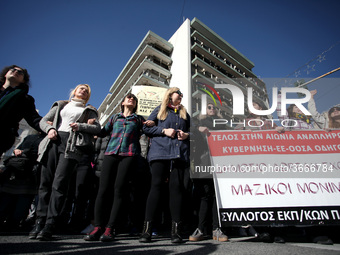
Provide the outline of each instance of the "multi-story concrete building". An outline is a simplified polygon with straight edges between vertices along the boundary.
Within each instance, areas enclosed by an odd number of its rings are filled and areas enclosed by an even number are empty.
[[[100,121],[103,126],[113,113],[120,111],[119,104],[124,96],[134,88],[140,85],[167,88],[176,86],[180,88],[184,95],[182,102],[190,114],[194,117],[200,113],[202,95],[218,84],[232,84],[241,89],[246,96],[248,87],[253,87],[253,99],[268,105],[268,98],[265,85],[252,71],[254,64],[221,37],[196,18],[191,21],[186,20],[168,41],[150,31],[146,35],[110,89],[110,93],[106,97],[99,108]],[[223,117],[235,121],[241,120],[245,116],[232,116],[232,95],[228,89],[215,89],[220,100],[215,100],[214,89],[210,92],[211,96],[207,97],[208,102],[215,102]]]

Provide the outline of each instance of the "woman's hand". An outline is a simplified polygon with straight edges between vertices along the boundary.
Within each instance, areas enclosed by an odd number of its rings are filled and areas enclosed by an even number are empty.
[[[57,131],[55,129],[51,129],[49,130],[47,135],[50,140],[56,140],[57,138]]]
[[[211,134],[210,133],[209,129],[207,127],[201,126],[198,128],[199,131],[206,134],[207,135]]]
[[[186,140],[189,136],[189,134],[184,132],[181,130],[177,130],[178,138],[178,140]]]
[[[312,90],[310,91],[311,95],[311,98],[315,98],[313,97],[317,94],[317,90],[315,89],[316,90]]]
[[[155,122],[151,120],[147,120],[142,124],[144,124],[149,127],[155,126]]]
[[[73,131],[78,131],[79,129],[79,127],[78,123],[71,123],[70,126],[71,127]]]
[[[278,133],[284,133],[285,129],[284,131],[284,127],[279,126],[275,128]]]
[[[171,128],[167,128],[169,129],[163,129],[163,134],[167,136],[167,137],[174,138],[176,134],[176,130]]]
[[[91,125],[95,124],[96,119],[94,118],[92,119],[88,119],[87,124]]]
[[[21,156],[23,151],[19,149],[15,149],[13,152],[16,157]]]

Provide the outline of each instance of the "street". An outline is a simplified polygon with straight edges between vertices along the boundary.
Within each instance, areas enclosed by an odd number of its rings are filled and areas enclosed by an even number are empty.
[[[0,254],[26,254],[82,254],[95,255],[99,254],[103,255],[108,254],[143,254],[147,255],[160,254],[193,254],[197,255],[204,254],[229,254],[233,255],[252,254],[252,255],[261,254],[292,255],[292,254],[307,255],[316,255],[324,254],[331,255],[340,254],[340,244],[328,245],[320,245],[312,243],[288,243],[284,244],[266,243],[245,241],[237,238],[232,238],[229,242],[223,243],[211,240],[207,240],[194,243],[188,241],[180,245],[172,245],[168,236],[155,238],[153,239],[152,243],[146,244],[139,243],[138,238],[125,235],[118,235],[115,241],[109,243],[95,242],[87,242],[82,239],[83,235],[55,235],[53,241],[44,242],[36,240],[29,240],[26,233],[12,233],[8,235],[1,233],[0,240]]]

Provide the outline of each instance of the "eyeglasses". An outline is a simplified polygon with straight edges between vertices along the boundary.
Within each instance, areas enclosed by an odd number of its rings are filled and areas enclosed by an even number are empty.
[[[132,95],[129,95],[125,98],[132,99],[136,100],[136,97]]]
[[[179,90],[178,90],[173,93],[177,93],[179,96],[183,97],[183,93]]]
[[[334,112],[335,111],[340,111],[340,107],[334,107],[330,109],[329,112],[330,114]]]
[[[21,75],[24,75],[24,71],[20,69],[13,68],[9,70],[14,73],[15,72],[16,72]]]
[[[217,108],[213,106],[207,106],[207,107],[210,111],[211,109],[214,110]]]

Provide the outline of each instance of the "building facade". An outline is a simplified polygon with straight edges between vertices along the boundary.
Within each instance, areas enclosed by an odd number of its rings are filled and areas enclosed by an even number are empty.
[[[98,109],[101,124],[104,125],[113,114],[119,112],[119,105],[124,96],[138,86],[150,86],[164,88],[179,87],[184,95],[182,103],[188,110],[192,117],[198,116],[201,111],[203,97],[208,102],[214,103],[226,120],[231,119],[236,122],[242,120],[246,116],[234,116],[232,108],[233,100],[231,92],[227,89],[215,89],[216,84],[230,84],[236,86],[246,95],[249,87],[253,88],[253,100],[268,106],[268,97],[265,84],[252,72],[254,64],[221,37],[196,18],[192,20],[186,20],[168,41],[150,31],[146,35],[129,60],[110,89],[109,93]]]

